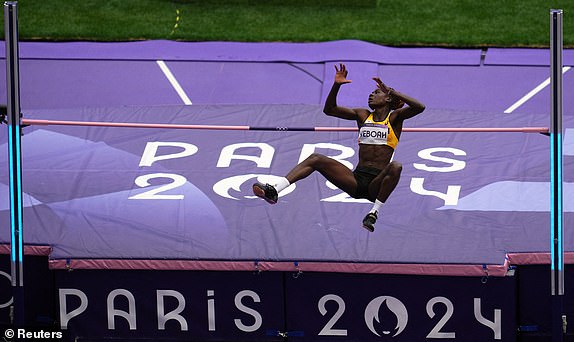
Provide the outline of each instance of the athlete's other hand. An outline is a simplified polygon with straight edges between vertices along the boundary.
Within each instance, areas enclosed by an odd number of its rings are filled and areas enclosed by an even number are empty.
[[[389,87],[382,82],[379,77],[373,77],[373,80],[377,83],[377,87],[386,94],[390,96],[395,94],[393,88]],[[401,108],[405,105],[404,101],[395,98],[393,102],[394,102],[392,110],[393,109],[397,109]]]
[[[392,88],[387,86],[377,77],[373,77],[372,79],[377,83],[377,87],[382,91],[387,94],[388,94],[393,90]]]

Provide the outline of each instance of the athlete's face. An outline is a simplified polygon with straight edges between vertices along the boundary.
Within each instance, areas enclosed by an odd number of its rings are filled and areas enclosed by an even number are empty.
[[[391,100],[389,96],[381,90],[382,89],[377,88],[369,95],[368,104],[371,109],[375,109],[375,108],[384,106],[387,103]]]

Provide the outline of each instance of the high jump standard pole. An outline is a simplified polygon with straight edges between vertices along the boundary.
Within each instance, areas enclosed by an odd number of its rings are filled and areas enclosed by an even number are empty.
[[[11,281],[13,292],[13,322],[15,326],[24,326],[23,257],[23,229],[21,163],[21,128],[19,82],[18,20],[17,9],[17,1],[5,1],[4,6],[6,61],[7,105],[9,170],[10,206],[11,254]]]
[[[550,147],[551,175],[551,202],[550,211],[551,221],[550,225],[551,241],[551,279],[552,313],[552,342],[562,342],[566,331],[566,317],[563,313],[564,281],[564,259],[563,236],[563,214],[562,143],[562,70],[563,65],[562,58],[563,47],[562,24],[562,18],[563,10],[553,8],[550,12],[550,27],[551,103]]]

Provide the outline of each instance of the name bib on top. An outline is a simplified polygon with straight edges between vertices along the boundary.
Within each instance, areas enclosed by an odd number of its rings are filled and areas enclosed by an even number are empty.
[[[371,124],[367,123],[359,129],[359,144],[384,145],[386,145],[389,132],[389,129],[387,125]]]

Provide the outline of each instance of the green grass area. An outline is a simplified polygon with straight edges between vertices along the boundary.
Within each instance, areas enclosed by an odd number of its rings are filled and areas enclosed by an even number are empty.
[[[549,11],[553,8],[564,9],[564,47],[574,47],[574,0],[411,0],[392,1],[380,0],[198,0],[19,0],[18,4],[20,40],[77,40],[118,41],[152,39],[196,41],[279,41],[304,42],[355,39],[393,46],[430,46],[475,47],[491,46],[506,47],[549,47]]]

